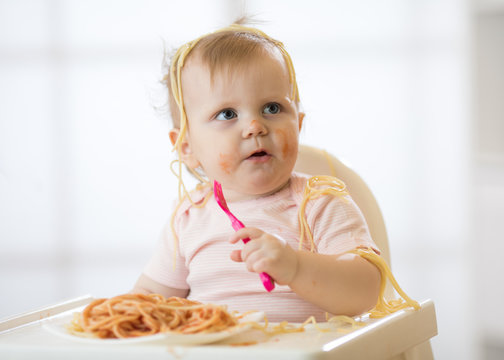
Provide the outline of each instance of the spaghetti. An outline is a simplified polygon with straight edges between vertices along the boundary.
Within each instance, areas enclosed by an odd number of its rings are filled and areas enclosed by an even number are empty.
[[[380,318],[386,316],[399,310],[411,307],[417,310],[421,307],[418,302],[410,298],[402,289],[397,282],[385,260],[371,249],[367,248],[358,248],[350,252],[360,256],[374,264],[380,271],[381,277],[380,291],[378,301],[375,307],[368,313],[371,318]],[[386,300],[384,294],[387,280],[389,280],[398,294],[400,295],[402,299],[396,299]]]
[[[308,201],[315,199],[323,195],[330,195],[342,197],[349,195],[344,182],[335,177],[322,175],[318,175],[310,178],[307,182],[304,191],[303,198],[300,205],[298,215],[300,226],[299,250],[301,250],[304,242],[305,236],[309,239],[312,253],[314,250],[315,246],[312,233],[307,222],[305,211],[306,207]]]
[[[76,317],[69,328],[70,332],[76,335],[95,337],[106,339],[115,338],[128,338],[144,336],[160,333],[194,334],[199,333],[212,333],[222,331],[239,325],[239,317],[227,312],[224,307],[210,304],[203,304],[198,302],[176,297],[165,298],[158,294],[126,294],[107,299],[105,298],[94,300]]]
[[[383,317],[402,309],[412,307],[419,310],[420,306],[417,301],[411,299],[401,288],[394,277],[386,261],[372,249],[368,248],[358,248],[349,252],[360,256],[372,263],[379,269],[381,276],[380,291],[378,301],[376,305],[369,313],[370,318],[378,318]],[[315,199],[323,195],[328,195],[341,197],[344,201],[348,192],[344,182],[333,176],[318,175],[312,177],[308,180],[304,190],[303,198],[299,208],[298,217],[300,225],[300,232],[299,249],[302,249],[305,237],[309,239],[312,253],[314,250],[315,246],[312,234],[306,219],[305,209],[308,201]],[[387,280],[389,280],[398,294],[403,298],[397,299],[386,300],[384,295],[386,287]]]

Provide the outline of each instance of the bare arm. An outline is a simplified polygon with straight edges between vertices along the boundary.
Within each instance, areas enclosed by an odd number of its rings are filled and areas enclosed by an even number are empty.
[[[255,228],[244,228],[237,232],[231,239],[231,243],[235,243],[243,238],[250,237],[251,241],[246,244],[242,250],[232,251],[231,258],[235,261],[244,261],[248,270],[259,273],[264,272],[268,273],[278,284],[287,285],[300,296],[306,300],[333,314],[342,314],[351,316],[360,314],[372,308],[377,302],[380,286],[381,277],[378,268],[371,263],[357,255],[352,254],[332,255],[317,254],[305,251],[296,251],[273,236]]]
[[[183,298],[187,297],[189,290],[187,289],[180,289],[168,287],[155,281],[143,274],[138,278],[138,279],[130,293],[139,293],[146,294],[155,293],[160,294],[167,298],[174,296]]]
[[[291,289],[304,299],[331,313],[352,316],[360,314],[371,309],[376,305],[380,288],[380,273],[377,267],[361,257],[353,254],[331,255],[318,254],[305,251],[295,251],[298,261],[297,271],[289,284]]]

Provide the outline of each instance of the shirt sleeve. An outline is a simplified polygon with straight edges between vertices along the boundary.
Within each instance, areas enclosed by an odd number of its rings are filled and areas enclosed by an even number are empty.
[[[350,196],[343,196],[325,195],[313,201],[313,204],[308,216],[308,222],[313,233],[313,237],[316,247],[318,253],[327,254],[339,254],[347,252],[359,247],[368,247],[372,248],[379,253],[379,249],[372,239],[363,214]]]
[[[189,289],[187,282],[188,270],[186,266],[185,259],[181,254],[180,247],[175,245],[174,237],[170,222],[169,220],[164,227],[154,253],[144,268],[143,274],[157,282],[168,287],[180,289]]]

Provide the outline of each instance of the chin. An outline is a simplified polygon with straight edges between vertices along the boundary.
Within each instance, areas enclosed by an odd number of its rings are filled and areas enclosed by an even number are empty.
[[[249,188],[251,192],[250,195],[266,195],[274,193],[279,190],[283,188],[290,179],[290,174],[289,176],[276,179],[272,179],[265,176],[260,177],[257,181],[252,181]]]

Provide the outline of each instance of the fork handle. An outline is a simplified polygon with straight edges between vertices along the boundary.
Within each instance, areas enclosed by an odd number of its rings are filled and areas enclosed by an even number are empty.
[[[264,287],[268,292],[270,292],[275,288],[275,284],[274,281],[269,274],[263,272],[259,274]],[[249,238],[242,239],[243,242],[246,243],[250,241],[250,238]]]
[[[260,278],[262,282],[265,289],[269,292],[270,292],[275,288],[275,284],[274,281],[267,273],[263,272],[261,273],[260,274]]]

